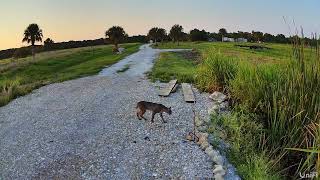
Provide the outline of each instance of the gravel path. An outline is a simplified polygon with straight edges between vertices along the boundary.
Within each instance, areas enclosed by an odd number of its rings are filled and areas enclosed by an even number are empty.
[[[130,68],[126,71],[121,74],[124,74],[131,77],[136,76],[143,76],[144,73],[149,71],[152,67],[154,61],[161,52],[170,52],[185,51],[189,49],[154,49],[150,47],[150,44],[147,44],[140,47],[140,51],[129,56],[115,64],[107,68],[106,68],[99,73],[100,76],[118,76],[118,72],[120,69],[120,71],[127,67],[129,67]]]
[[[184,103],[181,89],[167,98],[157,97],[157,87],[143,76],[144,72],[152,67],[152,62],[160,51],[151,49],[147,46],[142,46],[142,50],[105,70],[99,75],[49,85],[36,90],[32,94],[16,99],[6,106],[0,108],[0,179],[50,179],[54,178],[63,179],[150,179],[159,178],[163,179],[174,178],[192,179],[197,177],[208,178],[212,177],[212,163],[207,155],[195,144],[184,141],[185,134],[192,129],[192,105]],[[147,121],[139,121],[135,115],[135,107],[137,102],[143,100],[157,102],[172,107],[173,114],[163,116],[169,122],[163,125],[157,114],[154,125]],[[206,95],[201,94],[195,90],[195,94],[198,101],[196,108],[202,117],[207,117],[207,107],[211,104]],[[132,66],[128,71],[119,74],[115,72],[129,62]],[[150,120],[150,112],[145,115]],[[141,67],[141,63],[146,65]]]

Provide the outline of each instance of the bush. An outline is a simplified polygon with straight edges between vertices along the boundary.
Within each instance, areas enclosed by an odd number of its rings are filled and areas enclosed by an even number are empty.
[[[17,80],[6,80],[1,82],[0,87],[0,106],[7,104],[10,100],[14,98],[16,95],[17,90],[20,83],[19,84],[19,80],[15,79]]]
[[[31,49],[26,47],[22,47],[24,48],[20,48],[16,49],[16,50],[13,55],[13,58],[18,59],[18,58],[22,58],[32,55]]]

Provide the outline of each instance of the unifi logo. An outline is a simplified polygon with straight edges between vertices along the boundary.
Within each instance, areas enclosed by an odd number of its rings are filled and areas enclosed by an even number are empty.
[[[318,173],[317,172],[303,173],[300,172],[299,174],[300,178],[304,179],[308,178],[309,179],[317,178],[318,177]]]

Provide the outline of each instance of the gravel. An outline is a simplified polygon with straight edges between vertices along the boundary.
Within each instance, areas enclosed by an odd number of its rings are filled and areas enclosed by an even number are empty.
[[[115,65],[108,70],[108,68],[98,75],[49,85],[41,88],[26,96],[18,98],[6,106],[0,108],[0,179],[141,179],[157,179],[180,178],[184,179],[205,178],[212,178],[212,160],[195,144],[184,140],[186,134],[192,130],[192,110],[193,104],[184,103],[181,87],[175,93],[166,98],[157,96],[158,85],[149,82],[142,74],[151,67],[142,68],[135,64],[146,59],[146,64],[153,60],[160,51],[152,52],[153,59],[147,55],[137,54],[130,56],[124,60],[132,64],[129,70],[123,73],[115,73],[117,69],[121,69],[122,65]],[[137,102],[142,100],[156,102],[172,107],[172,115],[163,114],[168,123],[163,124],[158,114],[153,125],[150,121],[151,113],[146,114],[148,121],[138,120],[135,114],[135,107]],[[212,104],[207,94],[200,94],[195,88],[194,90],[197,101],[195,108],[202,118],[208,118],[207,110]],[[149,49],[146,45],[143,49]]]

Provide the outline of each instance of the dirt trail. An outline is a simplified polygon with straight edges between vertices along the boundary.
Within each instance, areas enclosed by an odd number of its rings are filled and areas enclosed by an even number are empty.
[[[190,49],[154,49],[150,47],[150,44],[145,44],[140,47],[140,51],[129,56],[115,64],[103,70],[98,74],[101,76],[111,76],[118,75],[118,71],[120,71],[127,67],[129,67],[130,68],[126,71],[122,73],[129,76],[144,76],[144,73],[148,71],[152,68],[153,64],[154,61],[161,52],[172,52],[185,51]]]
[[[155,50],[146,45],[141,47],[140,51],[128,57],[116,64],[104,70],[98,75],[49,85],[41,88],[26,96],[18,98],[6,106],[0,108],[0,179],[46,179],[50,178],[99,179],[130,179],[137,178],[142,179],[165,178],[212,178],[212,162],[209,158],[197,145],[184,141],[184,137],[192,128],[192,105],[184,103],[181,89],[167,98],[157,97],[157,87],[144,78],[143,73],[150,69],[154,60],[161,51],[172,51],[170,50]],[[135,107],[137,102],[142,100],[158,102],[172,107],[173,112],[171,116],[165,115],[168,124],[163,124],[157,115],[154,125],[147,121],[139,121],[135,115]],[[206,94],[200,94],[195,88],[195,94],[198,101],[195,107],[203,118],[207,118],[207,110],[210,104]],[[130,69],[122,73],[116,73],[129,63]],[[150,113],[145,115],[150,119]]]

